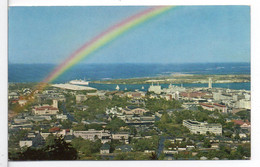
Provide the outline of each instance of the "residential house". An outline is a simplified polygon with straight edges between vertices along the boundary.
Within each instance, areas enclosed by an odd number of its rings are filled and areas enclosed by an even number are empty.
[[[130,145],[127,144],[125,145],[116,146],[115,150],[123,152],[131,152],[133,149],[134,148]]]
[[[100,154],[109,154],[110,152],[110,145],[106,143],[105,144],[104,143],[100,149]]]

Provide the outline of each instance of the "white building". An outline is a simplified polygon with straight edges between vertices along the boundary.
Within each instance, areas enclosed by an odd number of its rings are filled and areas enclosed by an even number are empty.
[[[55,116],[57,117],[55,118],[63,120],[67,120],[67,115],[59,114]]]
[[[19,97],[18,93],[14,92],[12,92],[8,94],[8,99],[18,99]]]
[[[55,108],[51,106],[47,105],[43,105],[43,106],[34,107],[32,110],[33,114],[36,115],[55,115],[59,112],[58,108]]]
[[[163,92],[170,94],[170,93],[185,92],[186,90],[186,88],[177,86],[171,84],[167,87],[169,88],[165,88],[164,87]]]
[[[18,102],[20,106],[24,106],[27,102],[27,100],[18,100]]]
[[[251,101],[250,100],[242,99],[236,102],[236,107],[238,108],[251,109]]]
[[[148,91],[151,92],[153,92],[157,94],[161,94],[162,90],[160,85],[159,84],[157,85],[153,85],[153,84],[149,87]]]
[[[118,140],[124,142],[126,143],[124,144],[129,144],[129,139],[128,141],[129,137],[129,134],[127,133],[118,133],[116,134],[112,134],[112,139],[114,140]]]
[[[208,88],[211,89],[212,87],[212,78],[209,78],[208,84]]]
[[[79,136],[83,138],[83,139],[92,140],[90,141],[95,141],[96,138],[100,139],[102,143],[105,143],[111,141],[111,135],[109,131],[107,130],[98,130],[90,129],[87,131],[75,131],[73,132],[74,136],[79,137]]]
[[[33,141],[31,140],[21,140],[23,141],[19,141],[19,146],[22,147],[31,147],[33,145]]]
[[[187,127],[190,131],[191,133],[198,134],[207,134],[207,132],[216,134],[217,135],[222,135],[222,125],[220,124],[210,124],[206,122],[201,122],[190,120],[183,120],[183,126]]]
[[[33,114],[36,115],[55,115],[59,112],[58,107],[58,100],[54,99],[53,102],[52,106],[46,104],[41,106],[37,106],[32,109]]]
[[[54,99],[53,100],[53,105],[51,105],[55,108],[58,108],[58,100]]]

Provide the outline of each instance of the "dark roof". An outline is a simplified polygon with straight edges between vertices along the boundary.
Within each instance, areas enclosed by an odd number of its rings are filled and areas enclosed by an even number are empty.
[[[73,135],[65,135],[64,139],[67,140],[71,140],[75,138],[75,136]]]
[[[127,108],[132,110],[138,108],[139,108],[141,107],[133,106],[127,106]]]
[[[132,150],[132,146],[130,145],[119,145],[121,146],[117,146],[116,149],[117,150],[121,150],[123,152],[130,152]]]
[[[104,143],[100,149],[103,150],[109,150],[110,149],[110,145],[106,143],[105,144]]]

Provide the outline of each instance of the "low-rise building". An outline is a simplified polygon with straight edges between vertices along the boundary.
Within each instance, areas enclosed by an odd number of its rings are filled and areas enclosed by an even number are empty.
[[[52,106],[46,105],[42,105],[44,106],[38,106],[33,108],[32,110],[33,114],[38,115],[55,115],[59,112],[58,108],[56,108]]]
[[[162,90],[160,85],[159,84],[157,85],[153,85],[153,84],[149,87],[148,91],[151,92],[153,92],[157,94],[161,94]]]
[[[19,141],[19,146],[22,147],[31,147],[33,145],[33,141],[31,140],[23,140]]]
[[[19,97],[18,93],[14,92],[12,92],[8,94],[8,99],[18,99]]]
[[[214,133],[216,135],[222,135],[222,125],[220,124],[210,124],[206,122],[201,122],[190,120],[183,120],[183,125],[189,129],[191,133],[197,134],[201,134]]]
[[[127,144],[125,145],[116,146],[115,150],[123,152],[131,152],[133,149],[134,148],[130,145]]]
[[[18,104],[21,106],[24,106],[27,102],[27,100],[18,100]]]
[[[223,113],[227,113],[227,107],[225,105],[217,104],[219,103],[214,103],[213,105],[215,109]]]
[[[44,142],[44,139],[39,132],[35,133],[28,133],[26,137],[22,140],[19,141],[19,146],[22,147],[31,147],[31,146],[35,147],[42,146]]]
[[[97,138],[101,140],[102,143],[105,143],[111,141],[111,136],[110,131],[106,130],[98,130],[90,129],[87,131],[75,131],[73,132],[74,136],[78,137],[82,137],[83,139],[92,140],[90,141],[95,141]]]
[[[56,115],[56,117],[57,119],[66,120],[68,119],[67,115],[61,114],[60,114]]]
[[[235,125],[239,125],[242,129],[248,129],[248,131],[251,127],[251,125],[249,121],[248,120],[244,121],[242,120],[232,120],[232,123],[233,121]]]
[[[126,144],[130,143],[129,142],[129,134],[127,133],[115,133],[117,134],[112,134],[112,139],[114,140],[118,140],[125,143]]]
[[[134,115],[134,114],[138,115],[142,115],[147,112],[148,112],[148,111],[142,108],[134,107],[130,106],[132,107],[127,107],[123,109],[122,108],[122,113],[128,115]]]
[[[100,154],[109,154],[110,152],[110,145],[106,143],[105,144],[104,143],[100,149]]]
[[[127,97],[135,99],[140,99],[144,97],[146,95],[144,93],[138,92],[127,92],[126,95]]]
[[[236,102],[236,107],[239,108],[247,109],[251,109],[251,101],[250,100],[242,99]]]
[[[204,109],[211,111],[217,110],[223,113],[227,113],[227,106],[216,103],[211,104],[201,103],[200,102],[200,106]]]
[[[214,111],[215,110],[213,106],[208,104],[202,103],[200,103],[200,105],[203,109],[211,111]]]

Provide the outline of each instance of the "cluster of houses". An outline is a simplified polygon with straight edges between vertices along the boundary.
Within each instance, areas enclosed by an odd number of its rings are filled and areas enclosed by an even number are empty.
[[[144,115],[149,112],[147,109],[143,108],[141,108],[133,106],[127,106],[126,108],[116,107],[111,108],[106,110],[106,114],[112,117],[116,116],[117,117],[124,121],[126,124],[131,125],[142,125],[153,124],[155,121],[155,115]]]
[[[163,88],[158,84],[156,85],[152,84],[148,90],[149,94],[142,91],[108,91],[98,90],[94,92],[83,94],[81,93],[71,92],[75,97],[77,103],[72,106],[75,110],[75,112],[88,110],[88,105],[83,105],[82,102],[86,101],[88,97],[96,96],[101,99],[110,98],[114,96],[125,97],[129,98],[128,102],[132,104],[124,108],[118,107],[107,108],[105,112],[106,120],[101,121],[91,120],[82,120],[82,124],[100,124],[105,125],[114,117],[121,119],[128,125],[136,127],[137,133],[156,128],[154,124],[162,115],[162,111],[158,111],[153,114],[148,111],[145,107],[145,98],[163,98],[169,101],[173,99],[182,101],[182,105],[183,109],[197,110],[199,106],[210,111],[218,111],[223,114],[240,111],[245,109],[250,110],[250,91],[240,90],[234,90],[215,88],[210,87],[206,88],[187,88],[175,86],[171,84],[167,88]],[[114,148],[118,151],[128,152],[134,150],[130,144],[129,146],[130,138],[140,137],[140,133],[136,136],[132,136],[127,132],[121,132],[113,133],[108,130],[99,130],[91,129],[83,131],[74,131],[71,129],[60,129],[61,125],[54,123],[56,122],[49,123],[47,133],[43,123],[40,130],[33,130],[34,123],[46,120],[46,122],[56,119],[61,120],[69,120],[69,115],[59,112],[58,104],[60,101],[65,102],[66,100],[64,93],[69,93],[64,90],[60,91],[54,90],[46,90],[35,95],[39,102],[47,100],[53,100],[51,105],[46,104],[33,106],[30,114],[21,114],[17,116],[9,122],[9,130],[24,129],[31,131],[19,143],[19,147],[38,147],[43,145],[47,137],[51,134],[64,136],[65,141],[70,142],[76,137],[80,137],[87,140],[93,141],[100,139],[103,145],[100,149],[100,154],[106,154],[110,153],[110,146],[107,144],[113,140],[121,141],[123,144]],[[243,130],[237,134],[242,141],[237,141],[224,137],[225,130],[223,130],[221,124],[213,124],[205,122],[199,122],[195,120],[183,120],[183,126],[187,127],[192,134],[215,134],[215,138],[210,138],[211,147],[206,149],[218,149],[220,141],[231,145],[235,149],[237,142],[250,143],[250,130],[251,126],[249,120],[234,119],[225,121],[232,122]],[[164,148],[163,153],[168,154],[176,154],[182,151],[192,151],[194,148],[204,150],[203,143],[197,141],[181,146],[175,144],[185,142],[183,137],[168,139],[175,147]],[[10,92],[8,98],[13,103],[17,103],[21,106],[26,105],[27,101],[19,96],[32,93],[30,89],[25,89],[20,92]],[[150,153],[156,150],[145,150]],[[167,110],[170,116],[172,111]]]
[[[52,134],[58,136],[63,136],[65,141],[67,142],[71,142],[75,137],[80,137],[84,139],[92,141],[97,141],[95,140],[100,139],[102,144],[103,143],[106,147],[107,143],[107,142],[111,142],[111,140],[117,140],[127,145],[129,144],[129,140],[130,134],[126,132],[114,133],[109,132],[111,131],[105,130],[99,130],[91,129],[84,131],[74,131],[71,129],[61,129],[58,127],[51,127],[48,132],[44,132],[36,131],[28,133],[26,137],[23,139],[19,141],[19,146],[22,147],[38,147],[44,145],[45,142],[47,137]],[[102,150],[101,152],[105,150],[100,149]]]

